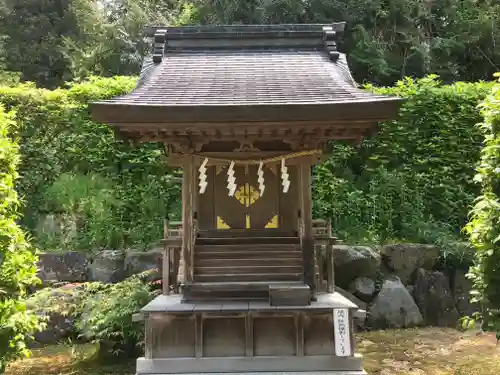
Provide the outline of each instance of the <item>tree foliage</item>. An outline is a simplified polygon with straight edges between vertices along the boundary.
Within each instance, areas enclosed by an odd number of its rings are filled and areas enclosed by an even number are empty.
[[[93,74],[104,76],[137,74],[144,54],[150,50],[149,40],[144,39],[143,28],[149,24],[166,24],[170,25],[206,23],[228,24],[287,23],[346,21],[348,28],[338,46],[347,53],[355,78],[361,82],[371,82],[381,85],[391,85],[406,76],[421,77],[431,73],[438,74],[446,82],[461,81],[489,80],[500,65],[500,50],[496,47],[500,40],[500,5],[497,0],[449,0],[443,1],[397,0],[376,1],[362,0],[198,0],[175,1],[167,0],[67,0],[0,0],[0,65],[9,71],[20,72],[22,80],[31,80],[44,87],[52,87],[74,78],[83,78]]]
[[[345,21],[348,25],[347,33],[339,48],[348,52],[355,76],[359,81],[366,81],[389,85],[406,76],[421,77],[430,73],[438,73],[445,81],[489,79],[499,63],[499,52],[494,48],[500,37],[499,24],[500,6],[496,1],[452,0],[436,2],[409,0],[372,1],[366,0],[308,0],[304,1],[288,0],[273,1],[265,0],[235,1],[229,0],[196,0],[199,21],[207,23],[266,23],[287,22],[291,23]]]
[[[481,103],[481,110],[484,120],[478,126],[484,137],[484,146],[481,152],[481,159],[478,166],[475,180],[480,183],[481,193],[471,213],[471,219],[467,227],[470,239],[476,249],[476,261],[475,266],[471,268],[470,275],[474,283],[476,298],[483,302],[486,310],[485,320],[488,328],[497,332],[497,339],[500,340],[500,213],[500,78],[498,83],[494,86],[490,95]],[[500,74],[496,74],[499,79]]]
[[[5,113],[3,106],[0,105],[0,373],[4,372],[7,363],[29,353],[25,344],[25,337],[37,328],[37,319],[26,311],[24,299],[28,285],[32,285],[37,281],[34,251],[26,241],[24,233],[17,223],[19,206],[18,198],[14,186],[18,176],[17,168],[19,163],[19,146],[10,136],[15,124],[12,112]]]
[[[73,77],[62,47],[64,38],[70,38],[74,40],[82,39],[83,35],[77,26],[76,18],[71,8],[71,2],[56,0],[3,0],[0,6],[0,34],[3,40],[2,51],[5,69],[14,72],[20,72],[22,80],[31,81],[42,87],[55,87]]]

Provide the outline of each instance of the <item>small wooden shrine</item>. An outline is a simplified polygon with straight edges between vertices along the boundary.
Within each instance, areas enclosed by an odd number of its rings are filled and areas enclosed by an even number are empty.
[[[295,373],[364,374],[361,356],[355,353],[352,331],[352,315],[357,307],[334,290],[332,246],[334,240],[327,225],[312,219],[311,167],[328,154],[328,142],[334,140],[359,141],[374,130],[379,122],[396,116],[400,99],[372,94],[358,88],[350,74],[345,55],[336,50],[336,36],[344,30],[344,22],[326,25],[309,24],[295,25],[152,27],[147,31],[154,40],[154,52],[145,62],[136,88],[131,94],[92,104],[93,119],[112,125],[119,137],[141,142],[162,142],[170,165],[183,167],[182,197],[183,211],[178,237],[167,235],[164,268],[164,293],[142,309],[146,333],[145,356],[137,360],[137,374],[253,373],[264,372]],[[176,283],[180,257],[183,277],[180,294],[170,293],[169,282]],[[317,245],[323,245],[329,256],[324,258]],[[328,276],[325,289],[323,273],[326,268]]]

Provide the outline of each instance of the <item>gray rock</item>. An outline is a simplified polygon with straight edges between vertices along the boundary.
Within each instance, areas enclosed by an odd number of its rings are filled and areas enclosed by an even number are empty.
[[[150,281],[156,279],[161,276],[162,270],[162,259],[163,255],[162,250],[154,249],[147,252],[131,252],[127,253],[125,260],[125,268],[127,276],[135,275],[142,273],[146,271],[154,271],[146,279]]]
[[[379,293],[371,305],[368,309],[367,326],[374,329],[402,328],[418,326],[423,323],[423,319],[419,309],[412,297],[399,278],[395,277],[384,281],[383,285]]]
[[[366,315],[367,304],[356,297],[352,294],[337,286],[334,290],[352,302],[357,305],[358,309],[353,315],[354,327],[355,331],[361,331],[365,329],[365,325]]]
[[[478,303],[474,303],[470,302],[470,292],[472,288],[472,281],[468,279],[463,271],[458,270],[454,272],[453,281],[453,291],[452,289],[453,296],[458,313],[462,316],[472,316],[473,313],[480,311],[480,306]]]
[[[438,247],[434,245],[420,244],[393,244],[393,245],[384,245],[381,250],[383,262],[390,272],[398,276],[404,285],[411,283],[417,269],[421,268],[426,269],[432,269],[436,264],[439,257],[440,251]]]
[[[89,268],[89,279],[92,281],[99,281],[105,283],[114,283],[122,281],[125,277],[124,261],[125,255],[123,251],[117,250],[103,250],[96,255]]]
[[[450,291],[449,281],[446,275],[438,271],[430,271],[418,268],[417,272],[414,293],[414,298],[422,313],[425,323],[435,326],[444,327],[452,327],[456,326],[459,316],[451,290]]]
[[[410,295],[414,296],[413,295],[415,289],[415,286],[413,285],[406,285],[406,287],[407,291],[411,294]]]
[[[42,282],[43,285],[47,285],[53,282],[61,281],[76,282],[86,281],[88,272],[89,262],[85,255],[78,252],[68,252],[64,253],[44,253],[39,255],[38,268],[38,276]]]
[[[37,221],[35,231],[38,238],[46,237],[52,240],[58,240],[57,248],[64,248],[76,238],[78,234],[78,228],[85,220],[83,216],[73,213],[51,213],[40,216]]]
[[[74,329],[74,319],[70,317],[59,314],[53,313],[49,314],[45,314],[39,313],[38,315],[44,319],[46,319],[46,324],[45,328],[41,331],[33,334],[34,343],[29,346],[36,347],[36,344],[49,345],[53,345],[59,343],[70,336]]]
[[[349,291],[364,302],[371,302],[375,293],[376,289],[374,280],[368,277],[358,277],[351,283],[349,287]]]
[[[359,246],[335,245],[333,248],[334,255],[335,275],[335,283],[343,288],[348,288],[350,283],[357,277],[374,277],[380,267],[381,259],[379,254],[369,247]]]

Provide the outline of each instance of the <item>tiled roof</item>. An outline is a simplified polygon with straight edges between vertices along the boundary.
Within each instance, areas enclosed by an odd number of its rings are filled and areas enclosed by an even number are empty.
[[[244,106],[248,114],[248,107],[277,106],[312,106],[349,104],[351,108],[356,103],[365,104],[394,102],[394,98],[373,94],[358,88],[350,74],[345,55],[337,52],[331,36],[326,36],[324,27],[320,25],[274,25],[276,26],[194,27],[166,29],[164,44],[156,44],[154,55],[145,59],[137,87],[131,94],[98,103],[94,107],[106,107],[110,110],[125,107],[155,107],[157,112],[159,107],[188,111],[192,107],[203,117],[202,108],[209,107],[212,114],[215,107],[235,108]],[[109,110],[104,120],[111,121]],[[374,112],[367,117],[378,118]]]
[[[168,54],[159,65],[154,64],[150,58],[145,61],[144,69],[139,86],[133,93],[110,101],[115,103],[126,102],[132,104],[148,103],[154,105],[221,105],[244,104],[285,104],[326,103],[350,100],[368,100],[375,97],[368,92],[358,89],[351,77],[343,54],[336,63],[332,63],[324,51],[246,51],[214,52],[176,53]]]

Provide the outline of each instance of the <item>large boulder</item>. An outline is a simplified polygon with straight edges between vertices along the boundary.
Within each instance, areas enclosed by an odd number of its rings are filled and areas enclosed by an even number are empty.
[[[440,271],[430,271],[422,269],[417,270],[414,292],[413,292],[415,300],[421,311],[426,324],[442,327],[452,327],[456,326],[459,316],[452,293],[450,289],[448,277]]]
[[[358,277],[372,277],[376,275],[380,268],[381,259],[379,254],[369,247],[361,246],[333,245],[335,272],[335,284],[345,289],[347,289],[353,280]]]
[[[472,281],[467,278],[465,272],[460,270],[456,270],[453,276],[453,287],[452,291],[455,304],[459,314],[462,316],[471,316],[476,312],[480,311],[480,306],[478,303],[474,303],[470,302],[470,292],[472,289]]]
[[[367,326],[373,329],[402,328],[418,326],[423,323],[423,319],[419,309],[412,297],[398,277],[393,277],[390,279],[385,280],[379,293],[368,309],[367,322]]]
[[[105,283],[116,283],[122,281],[125,277],[124,261],[125,257],[125,252],[118,250],[102,250],[94,258],[89,268],[89,279],[92,281],[99,281]]]
[[[368,277],[358,277],[351,283],[348,290],[361,300],[365,302],[371,302],[375,293],[376,289],[374,280]]]
[[[390,273],[399,277],[402,282],[406,285],[411,283],[417,269],[421,268],[426,269],[433,269],[437,263],[440,253],[440,251],[438,247],[434,245],[422,244],[393,244],[383,246],[381,251],[383,263]]]
[[[78,252],[67,252],[65,253],[43,253],[39,255],[38,268],[38,276],[42,282],[43,285],[48,285],[54,282],[59,282],[63,281],[68,282],[81,282],[87,280],[89,261],[86,256]]]
[[[130,276],[142,273],[146,271],[152,271],[150,275],[146,279],[150,281],[161,277],[162,265],[163,251],[159,249],[153,249],[146,252],[128,252],[125,259],[125,268],[127,276]]]

